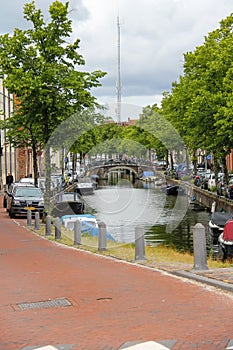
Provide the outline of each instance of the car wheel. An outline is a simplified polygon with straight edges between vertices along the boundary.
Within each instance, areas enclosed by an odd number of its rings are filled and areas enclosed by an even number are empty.
[[[5,197],[3,200],[3,207],[6,208],[7,208],[7,201]]]
[[[11,218],[15,218],[15,214],[10,211],[9,212],[9,217]]]

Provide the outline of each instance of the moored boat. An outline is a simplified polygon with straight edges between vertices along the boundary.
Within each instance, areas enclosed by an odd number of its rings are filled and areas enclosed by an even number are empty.
[[[224,228],[227,221],[233,219],[233,214],[231,213],[219,212],[213,212],[209,221],[208,226],[207,237],[207,241],[211,251],[212,258],[221,258],[223,259],[224,254],[222,248],[220,244],[219,238],[223,233]]]
[[[180,194],[182,195],[185,194],[185,188],[182,187],[178,185],[168,185],[165,189],[164,187],[164,192],[168,195],[172,195],[176,196]]]
[[[75,192],[64,192],[57,194],[53,199],[53,208],[51,213],[53,217],[60,217],[64,215],[79,214],[83,214],[84,212],[85,206],[83,200],[79,194]]]
[[[83,195],[87,195],[94,194],[94,189],[96,188],[96,184],[90,179],[92,178],[84,177],[80,177],[75,187],[74,191],[78,193],[82,196]]]
[[[230,258],[232,259],[233,257],[233,220],[229,220],[225,223],[223,231],[218,238],[219,244],[220,255],[223,261]]]
[[[231,213],[213,212],[209,221],[208,226],[208,234],[209,242],[213,244],[214,245],[218,245],[218,238],[223,231],[224,227],[224,226],[228,220],[233,218],[233,214]]]
[[[70,230],[74,230],[74,223],[78,220],[81,224],[81,232],[82,234],[86,234],[92,236],[98,236],[99,232],[98,223],[94,215],[90,214],[79,214],[77,215],[65,215],[61,217],[62,224],[67,228]],[[115,241],[115,240],[111,234],[107,232],[106,234],[106,238],[110,240]]]

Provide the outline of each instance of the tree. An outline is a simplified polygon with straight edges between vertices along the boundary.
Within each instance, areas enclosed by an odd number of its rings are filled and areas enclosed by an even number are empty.
[[[220,27],[206,36],[203,45],[197,47],[193,52],[189,52],[184,55],[184,76],[181,76],[179,82],[172,83],[172,92],[163,95],[162,107],[164,115],[177,129],[187,145],[192,150],[195,155],[196,148],[203,148],[214,155],[216,173],[220,162],[225,168],[225,158],[232,147],[233,128],[232,119],[232,78],[233,34],[232,30],[233,20],[233,14],[220,22]]]
[[[0,67],[4,77],[4,84],[10,93],[15,93],[19,102],[19,107],[12,119],[6,122],[5,128],[9,129],[9,139],[19,140],[14,144],[21,146],[23,138],[27,145],[34,147],[38,145],[43,148],[49,143],[50,137],[59,124],[75,113],[91,107],[97,102],[90,92],[90,88],[100,86],[99,80],[106,74],[100,71],[95,71],[91,73],[76,70],[78,66],[82,66],[86,63],[83,58],[78,52],[80,39],[76,39],[73,44],[68,42],[72,32],[71,21],[68,17],[68,2],[64,4],[59,1],[55,1],[49,6],[50,22],[44,19],[41,10],[36,9],[34,0],[24,5],[24,18],[31,23],[30,29],[25,30],[15,29],[13,35],[7,34],[0,36]],[[46,193],[50,193],[50,148],[46,147],[45,158],[47,176],[46,177]],[[34,169],[35,179],[37,176],[36,169]]]
[[[137,125],[141,128],[148,133],[148,136],[151,140],[153,146],[152,146],[155,150],[158,156],[162,158],[166,158],[167,164],[169,152],[172,159],[172,150],[181,150],[184,146],[184,142],[175,128],[170,122],[169,120],[165,118],[162,112],[162,109],[155,104],[153,106],[149,106],[145,107]],[[171,164],[173,161],[171,158]]]

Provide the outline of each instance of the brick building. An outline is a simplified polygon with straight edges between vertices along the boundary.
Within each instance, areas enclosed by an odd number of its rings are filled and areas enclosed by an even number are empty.
[[[6,180],[6,176],[10,173],[16,178],[16,162],[17,164],[16,157],[16,150],[10,144],[6,142],[6,134],[5,130],[0,130],[0,190],[2,190]],[[13,104],[13,95],[11,95],[3,85],[1,78],[0,81],[0,119],[3,120],[8,119],[13,111],[14,102]]]
[[[228,155],[227,156],[226,158],[227,168],[229,172],[233,172],[233,150],[230,151],[232,152]]]
[[[6,137],[6,130],[0,130],[0,190],[3,189],[6,182],[6,177],[10,172],[13,176],[15,181],[22,177],[26,176],[32,173],[32,156],[30,148],[14,148],[11,144],[7,142]],[[15,104],[15,97],[7,91],[3,84],[2,79],[0,79],[0,119],[5,120],[11,116],[13,112]]]

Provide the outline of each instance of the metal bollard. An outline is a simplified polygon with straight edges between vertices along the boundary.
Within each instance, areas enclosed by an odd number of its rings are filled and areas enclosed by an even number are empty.
[[[35,219],[34,226],[35,230],[39,230],[40,228],[39,216],[39,212],[36,212],[35,215]]]
[[[49,215],[46,216],[45,231],[45,236],[47,236],[51,235],[51,219]]]
[[[135,261],[144,261],[146,260],[145,255],[145,244],[144,235],[144,231],[143,227],[138,225],[135,229]]]
[[[104,222],[100,222],[99,224],[98,222],[98,250],[101,251],[105,251],[106,249],[106,224]]]
[[[78,220],[74,222],[74,245],[80,245],[81,243],[81,222]]]
[[[54,221],[55,231],[55,240],[60,239],[61,237],[61,221],[57,216],[57,219],[56,217]]]
[[[27,211],[27,226],[32,226],[32,214],[30,209],[28,210]]]
[[[194,265],[193,270],[208,270],[207,262],[206,243],[206,239],[205,228],[202,224],[198,223],[194,226],[193,233],[193,240],[194,260]]]

